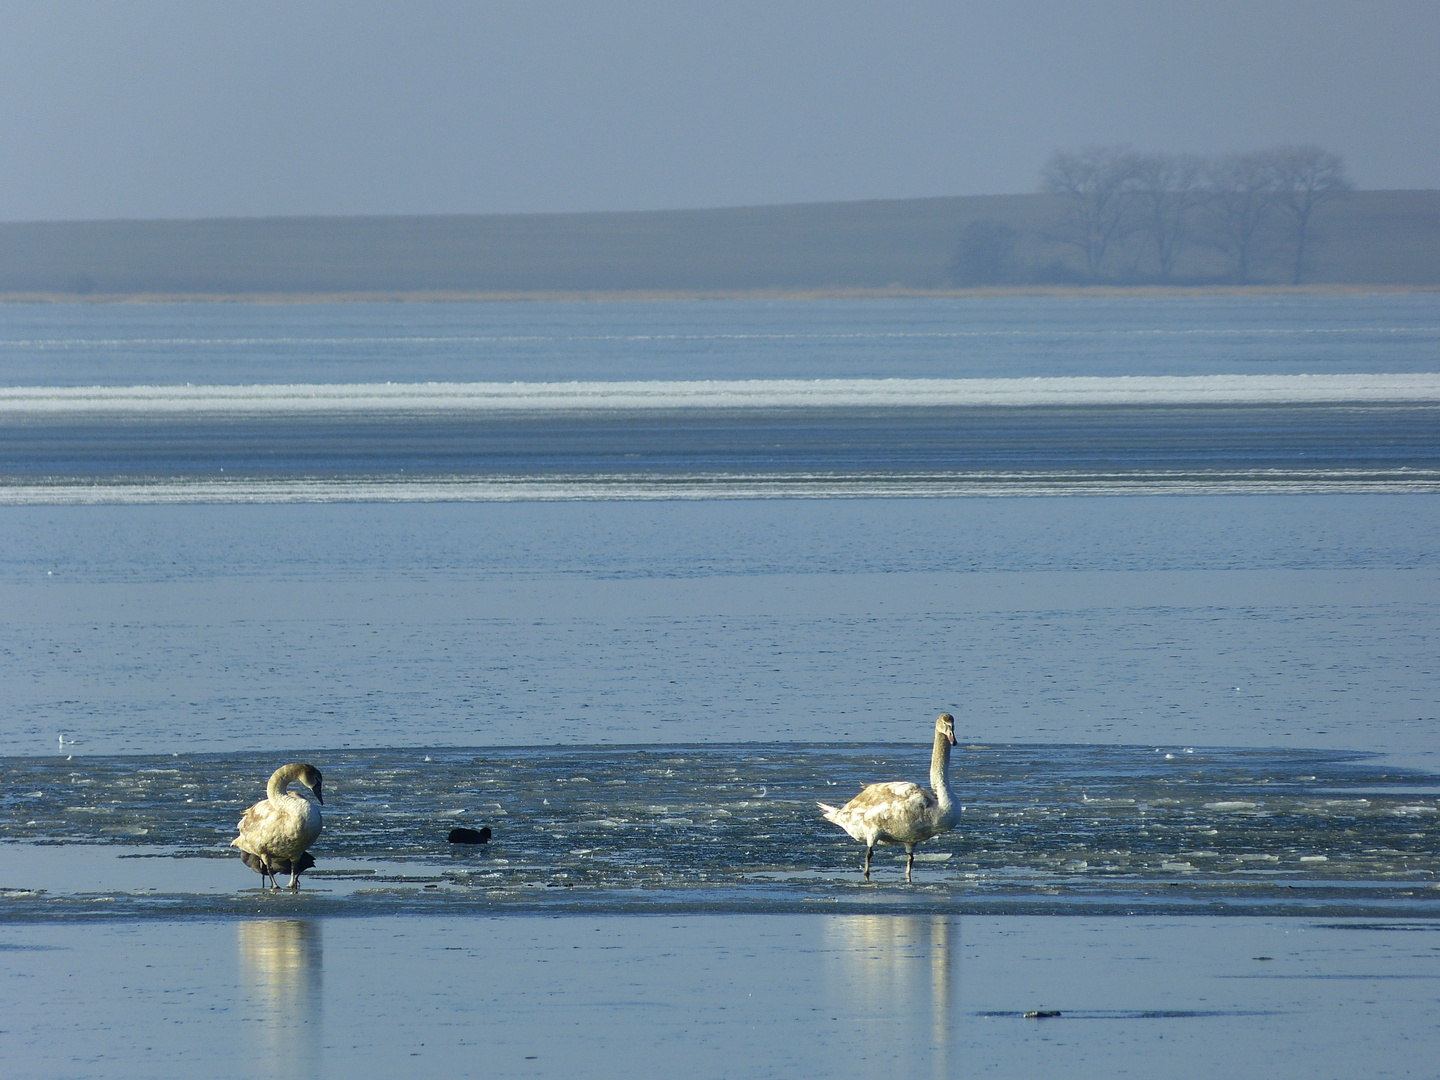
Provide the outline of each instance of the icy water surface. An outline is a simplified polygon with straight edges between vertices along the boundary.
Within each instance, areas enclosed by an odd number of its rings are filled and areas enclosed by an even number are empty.
[[[344,305],[303,308],[211,304],[0,309],[0,503],[518,500],[1028,494],[1428,491],[1440,490],[1440,302],[1427,295],[1072,301],[1049,298],[818,303]]]
[[[9,508],[0,514],[1,737],[12,754],[52,755],[64,734],[71,754],[267,751],[280,755],[325,748],[623,743],[924,741],[936,712],[952,711],[971,741],[1313,747],[1384,752],[1408,768],[1436,768],[1440,597],[1433,495],[1296,497],[523,503],[517,504]]]
[[[1151,1075],[1196,1080],[1256,1075],[1281,1080],[1432,1077],[1440,1043],[1434,1016],[1440,985],[1440,924],[1399,921],[1186,917],[1112,919],[956,916],[934,914],[670,916],[292,918],[0,926],[0,1048],[31,1077],[346,1078],[358,1076],[722,1078],[745,1077],[1067,1077],[1078,1080]],[[78,982],[93,988],[93,1003],[77,1012],[73,993]]]
[[[0,310],[0,638],[0,1059],[29,1076],[919,1076],[1432,1077],[1437,1056],[1437,667],[1440,609],[1440,298],[1422,296],[669,304],[7,307]],[[922,847],[912,887],[892,849],[862,883],[859,846],[820,818],[814,800],[843,801],[864,781],[925,778],[932,717],[944,708],[960,720],[953,783],[967,809],[959,829]],[[325,770],[326,827],[299,895],[263,893],[227,843],[274,766],[301,757]],[[484,847],[446,844],[453,825],[492,827]]]
[[[1440,340],[1440,301],[1433,292],[1409,295],[1101,298],[1008,297],[904,300],[261,305],[228,304],[6,305],[0,312],[0,386],[41,386],[586,380],[890,378],[1172,375],[1231,373],[1433,372]]]
[[[228,847],[239,811],[261,793],[272,759],[251,755],[5,760],[0,775],[0,875],[6,919],[87,915],[481,910],[628,911],[662,910],[1214,911],[1440,915],[1440,782],[1430,775],[1377,766],[1356,754],[1196,747],[958,746],[951,780],[966,808],[959,830],[921,846],[914,887],[903,886],[903,849],[877,859],[871,887],[859,878],[860,847],[818,815],[816,799],[842,804],[866,781],[926,778],[927,753],[914,745],[813,746],[752,743],[742,745],[335,751],[305,754],[325,772],[326,825],[301,897],[260,896],[257,879]],[[85,860],[104,854],[84,845],[108,845],[129,861],[127,887],[105,889],[104,872],[84,878]],[[493,841],[481,847],[449,845],[446,834],[456,825],[493,828]]]
[[[677,409],[558,409],[522,415],[452,415],[440,410],[336,416],[28,415],[0,423],[0,503],[176,502],[505,501],[544,499],[664,499],[929,495],[1292,492],[1359,491],[1440,492],[1440,379],[1423,389],[1433,400],[1314,404],[1284,400],[1275,403],[935,407],[915,406]]]

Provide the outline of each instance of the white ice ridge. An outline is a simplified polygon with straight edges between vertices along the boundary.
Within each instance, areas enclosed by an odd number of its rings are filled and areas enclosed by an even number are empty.
[[[1440,373],[1399,374],[1245,375],[996,378],[978,379],[872,379],[487,383],[409,383],[171,386],[0,387],[0,418],[57,414],[247,414],[456,413],[705,409],[790,409],[813,408],[1247,404],[1440,403]]]
[[[1267,469],[1209,473],[1147,472],[1131,473],[954,473],[899,475],[728,474],[667,476],[634,475],[447,477],[423,479],[164,480],[134,483],[0,484],[0,506],[27,505],[485,502],[630,500],[634,501],[795,498],[927,498],[1102,495],[1201,495],[1357,493],[1440,493],[1440,470],[1279,470]]]

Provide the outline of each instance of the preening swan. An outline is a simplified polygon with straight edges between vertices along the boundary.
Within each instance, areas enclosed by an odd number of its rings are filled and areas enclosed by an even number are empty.
[[[953,715],[945,713],[937,717],[930,775],[932,792],[910,782],[877,783],[864,787],[860,793],[843,807],[837,808],[822,802],[818,804],[825,818],[865,845],[864,878],[869,881],[871,854],[875,844],[903,844],[907,851],[906,880],[911,882],[915,845],[949,830],[958,823],[962,808],[953,801],[947,782],[951,747],[956,743]]]
[[[275,885],[275,872],[290,870],[289,888],[298,889],[298,873],[304,869],[302,857],[321,832],[322,820],[319,808],[301,795],[290,792],[287,787],[296,780],[310,789],[319,803],[323,804],[321,773],[313,766],[298,762],[282,766],[271,775],[267,787],[267,798],[249,808],[238,822],[239,834],[230,845],[258,858],[262,875],[268,874]],[[256,866],[247,859],[247,865]]]

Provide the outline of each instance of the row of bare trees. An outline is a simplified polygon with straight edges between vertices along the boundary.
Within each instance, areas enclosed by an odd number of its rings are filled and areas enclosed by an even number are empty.
[[[1297,285],[1303,281],[1313,241],[1316,209],[1353,189],[1340,156],[1309,144],[1207,158],[1187,154],[1139,153],[1127,146],[1098,146],[1054,153],[1043,170],[1041,189],[1057,198],[1061,210],[1034,237],[1046,247],[1062,249],[1073,261],[1049,267],[1051,279],[1068,272],[1087,282],[1152,280],[1174,282],[1178,264],[1199,249],[1223,258],[1223,277],[1247,284],[1262,266],[1283,265],[1284,276]],[[971,223],[962,236],[950,271],[957,284],[996,284],[1028,277],[1016,258],[1024,234],[1006,223],[992,220]]]

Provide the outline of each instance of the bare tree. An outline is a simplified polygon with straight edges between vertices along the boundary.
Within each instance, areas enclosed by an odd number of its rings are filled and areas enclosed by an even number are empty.
[[[1130,225],[1129,207],[1124,196],[1132,181],[1135,156],[1126,146],[1091,146],[1075,151],[1060,151],[1052,155],[1042,173],[1042,190],[1063,197],[1065,212],[1050,234],[1054,240],[1075,250],[1081,257],[1087,279],[1099,279],[1107,251],[1113,243],[1125,235]]]
[[[971,222],[962,232],[949,268],[951,280],[957,285],[966,286],[1003,284],[1013,279],[1015,272],[1015,251],[1019,235],[1016,229],[998,220],[986,219]]]
[[[1277,176],[1273,152],[1224,155],[1212,162],[1208,169],[1208,204],[1211,211],[1210,241],[1232,259],[1234,279],[1241,284],[1248,283],[1256,263],[1264,256],[1277,200]]]
[[[1300,284],[1303,276],[1313,212],[1323,204],[1346,195],[1354,187],[1347,177],[1342,157],[1314,145],[1283,147],[1272,151],[1278,205],[1287,217],[1292,239],[1294,256],[1292,284]]]
[[[1190,235],[1195,214],[1202,201],[1205,172],[1205,162],[1195,155],[1154,153],[1136,156],[1133,163],[1134,212],[1136,228],[1148,241],[1157,263],[1160,280],[1169,282],[1172,275],[1175,259]]]

